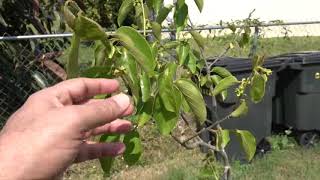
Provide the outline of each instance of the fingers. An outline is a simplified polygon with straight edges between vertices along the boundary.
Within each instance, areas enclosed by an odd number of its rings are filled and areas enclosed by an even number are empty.
[[[129,132],[132,128],[132,124],[130,121],[117,119],[117,120],[114,121],[105,125],[98,127],[89,132],[88,137],[90,136],[94,136],[104,134],[111,134],[115,133],[120,134]]]
[[[91,100],[87,100],[87,101],[82,103],[82,105],[85,105],[97,103],[103,101],[105,101],[105,99],[89,99]],[[127,110],[123,115],[123,116],[127,116],[131,114],[134,109],[134,107],[131,103],[129,107]]]
[[[58,84],[48,89],[48,91],[51,91],[59,100],[62,104],[67,105],[75,104],[79,102],[82,102],[89,99],[94,96],[99,94],[103,94],[112,93],[118,90],[119,86],[119,85],[118,81],[114,80],[104,79],[96,79],[82,78],[78,78],[76,79],[69,80]]]
[[[124,116],[130,115],[133,111],[133,107],[128,96],[124,94],[120,94],[107,99],[82,105],[78,105],[70,106],[65,114],[71,115],[72,121],[79,125],[81,129],[86,130],[90,130],[104,125]]]
[[[123,154],[125,150],[125,145],[122,143],[104,143],[88,142],[84,142],[81,147],[78,155],[76,159],[75,158],[75,163],[83,162],[84,161],[91,160],[103,157],[114,157]]]

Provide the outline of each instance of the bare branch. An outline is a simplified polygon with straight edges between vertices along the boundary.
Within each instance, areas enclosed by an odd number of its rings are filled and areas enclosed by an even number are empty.
[[[199,147],[199,143],[201,142],[197,141],[196,142],[191,144],[183,143],[179,138],[175,136],[171,133],[172,134],[170,134],[173,139],[178,143],[185,148],[189,150],[195,149],[195,148]]]
[[[201,134],[202,133],[206,131],[207,130],[211,129],[216,126],[225,121],[226,119],[227,121],[230,117],[230,115],[227,116],[220,120],[215,122],[209,126],[205,128],[204,128],[199,131],[194,135],[183,141],[182,143],[185,143],[195,138]]]
[[[222,157],[224,162],[224,168],[223,179],[226,180],[230,180],[231,178],[231,167],[230,165],[228,156],[224,149],[223,150],[217,151]]]
[[[210,149],[214,151],[217,151],[216,147],[208,143],[203,142],[205,141],[200,141],[198,144],[201,146],[208,147],[206,148]]]
[[[223,57],[228,53],[231,48],[230,47],[229,45],[225,50],[226,51],[224,51],[210,64],[209,69],[211,70],[213,65],[214,65]]]
[[[180,113],[181,117],[187,126],[191,129],[192,129],[189,122],[188,122],[187,118],[186,118],[184,113]]]

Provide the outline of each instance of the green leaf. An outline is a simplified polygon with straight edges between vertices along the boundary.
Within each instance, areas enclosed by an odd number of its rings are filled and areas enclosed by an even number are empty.
[[[258,67],[263,65],[265,59],[264,56],[260,56],[256,55],[253,57],[253,69],[256,70],[258,69]]]
[[[201,76],[200,81],[200,86],[204,86],[207,82],[208,80],[207,76]]]
[[[180,91],[183,95],[189,106],[192,112],[193,112],[197,119],[201,124],[204,123],[207,117],[207,113],[205,103],[202,95],[200,91],[192,81],[185,79],[179,79],[175,83]]]
[[[175,49],[176,48],[181,44],[177,41],[170,41],[166,43],[163,45],[163,48],[168,49]]]
[[[154,101],[154,97],[150,97],[148,101],[145,104],[144,102],[141,109],[138,113],[138,126],[141,127],[145,125],[152,117]]]
[[[108,39],[104,39],[100,41],[105,47],[106,52],[106,56],[108,59],[112,59],[115,54],[116,50],[115,46],[113,46],[112,42]]]
[[[213,75],[209,78],[211,78],[211,80],[216,87],[217,83],[218,85],[219,83],[222,79],[219,75]]]
[[[157,22],[161,25],[163,22],[167,17],[171,11],[174,6],[172,5],[168,5],[170,6],[166,6],[162,8],[161,9],[158,14],[157,19],[156,17],[156,22]]]
[[[140,97],[140,83],[138,75],[137,64],[133,57],[126,51],[128,50],[123,49],[122,55],[121,58],[123,60],[125,69],[126,70],[126,74],[129,78],[129,85],[136,103],[137,102]]]
[[[173,63],[169,63],[164,71],[159,77],[158,81],[159,85],[159,94],[166,110],[170,111],[171,112],[176,112],[176,104],[174,94],[172,93],[173,91],[173,79],[176,72],[177,65]]]
[[[152,29],[153,33],[158,40],[161,40],[161,25],[156,22],[152,22]]]
[[[232,75],[226,68],[220,67],[215,67],[210,71],[212,72],[222,77],[222,78],[226,78],[227,77],[232,76]]]
[[[202,12],[204,4],[203,0],[194,0],[200,12]]]
[[[176,0],[176,4],[178,8],[180,8],[185,4],[185,0]]]
[[[95,54],[95,61],[94,65],[96,66],[100,66],[104,64],[104,62],[106,59],[107,54],[106,52],[106,48],[103,44],[99,43],[100,44],[97,44],[94,54]]]
[[[205,40],[201,35],[201,34],[195,31],[191,31],[190,33],[196,42],[199,47],[203,49],[205,48],[205,44],[206,44]]]
[[[123,143],[126,145],[126,149],[123,156],[124,157],[124,161],[130,166],[135,164],[140,158],[142,154],[142,149],[143,149],[140,138],[139,133],[136,131],[134,131],[129,133],[124,136]]]
[[[86,71],[81,72],[80,76],[82,77],[93,78],[113,78],[111,68],[110,66],[96,66],[85,70]]]
[[[229,28],[234,34],[237,28],[235,24],[233,23],[227,23],[228,28]]]
[[[137,63],[136,62],[133,57],[129,54],[127,50],[123,49],[122,55],[121,58],[123,60],[125,69],[126,69],[126,73],[132,81],[135,84],[139,84],[139,79],[137,75],[138,75]]]
[[[259,103],[263,98],[265,94],[266,81],[263,75],[259,74],[260,73],[255,73],[251,81],[250,95],[251,99],[254,103]]]
[[[241,100],[241,102],[239,106],[236,110],[232,112],[230,116],[236,118],[246,115],[248,112],[248,108],[247,104],[245,100]]]
[[[100,163],[101,167],[103,170],[105,174],[110,175],[110,171],[113,164],[115,158],[113,157],[102,157],[104,158],[99,158]],[[101,143],[105,143],[118,142],[120,138],[120,135],[102,135],[100,138],[99,142]]]
[[[195,74],[197,69],[195,68],[197,68],[197,64],[196,64],[198,60],[197,58],[192,51],[189,51],[189,54],[187,60],[187,66],[189,70],[190,70],[192,74]]]
[[[121,26],[123,22],[126,18],[130,12],[130,10],[131,12],[134,6],[134,0],[124,0],[121,5],[120,9],[119,9],[117,21],[119,26]]]
[[[178,33],[184,29],[187,23],[188,11],[188,7],[184,2],[180,7],[178,2],[177,4],[174,15],[174,19],[177,31],[177,33]]]
[[[256,140],[254,136],[248,131],[242,130],[235,130],[236,134],[240,141],[240,143],[246,154],[247,160],[250,161],[251,161],[255,154],[256,148]]]
[[[206,61],[205,60],[200,58],[198,62],[197,63],[197,68],[200,70],[202,70],[204,67],[206,63]]]
[[[182,94],[179,89],[175,86],[173,88],[172,94],[173,93],[175,101],[176,109],[176,111],[174,112],[179,113],[182,106],[183,95]]]
[[[151,8],[149,9],[153,8],[153,6],[154,0],[146,0],[146,5],[147,3],[148,8]]]
[[[163,102],[160,97],[161,96],[157,96],[155,100],[154,117],[156,123],[160,133],[163,135],[169,135],[172,130],[176,127],[178,120],[178,115],[179,113],[167,111],[163,104]]]
[[[159,15],[159,12],[163,4],[163,1],[165,0],[153,0],[153,8],[157,15],[158,13]]]
[[[230,141],[230,139],[229,130],[220,130],[222,129],[218,130],[216,136],[217,134],[217,140],[216,145],[218,149],[218,150],[222,150],[223,149],[227,146]]]
[[[79,14],[76,20],[74,31],[78,36],[80,38],[84,40],[102,40],[108,37],[100,25],[94,21],[80,14]]]
[[[155,59],[154,59],[151,47],[144,37],[138,32],[134,29],[130,27],[123,26],[116,31],[116,37],[120,40],[123,45],[132,55],[140,65],[143,69],[144,71],[148,73],[148,75],[152,75],[154,73],[154,69],[156,65]]]
[[[184,97],[182,99],[182,108],[183,112],[191,112],[190,106],[188,104]]]
[[[150,80],[147,74],[146,73],[142,73],[142,77],[140,79],[140,84],[142,95],[142,100],[143,102],[147,102],[149,99],[151,95],[150,84]]]
[[[156,41],[154,42],[153,42],[151,46],[153,55],[155,57],[155,61],[157,61],[159,48],[158,46],[158,42]]]
[[[79,74],[79,66],[78,61],[79,57],[80,39],[75,33],[72,38],[70,49],[68,57],[67,66],[67,75],[68,79],[75,78],[77,78]]]
[[[190,45],[187,43],[181,43],[179,47],[178,48],[179,65],[183,65],[186,61],[190,51]]]
[[[63,10],[64,18],[66,22],[71,29],[74,29],[75,27],[75,21],[76,17],[74,15],[69,9],[67,6],[64,6]]]
[[[250,42],[250,34],[248,33],[242,33],[241,38],[238,43],[241,48],[242,48]]]
[[[230,77],[227,77],[221,80],[216,86],[213,92],[212,93],[213,96],[215,96],[219,94],[223,91],[228,89],[230,87],[234,85],[239,83],[239,82],[236,77],[232,76],[228,76]]]
[[[216,86],[218,83],[219,85],[219,83],[222,79],[220,76],[216,75],[212,75],[211,78],[212,83]],[[228,93],[228,92],[229,91],[225,90],[220,93],[220,94],[222,101],[225,101],[227,97]]]

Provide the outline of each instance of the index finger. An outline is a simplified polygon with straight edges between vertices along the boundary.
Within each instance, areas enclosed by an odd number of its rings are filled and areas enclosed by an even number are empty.
[[[112,93],[118,90],[119,86],[119,84],[117,80],[107,79],[98,79],[82,78],[78,78],[76,79],[68,80],[58,84],[48,89],[49,90],[53,92],[54,94],[62,104],[66,105],[70,105],[78,103],[89,99],[96,95],[103,94]]]

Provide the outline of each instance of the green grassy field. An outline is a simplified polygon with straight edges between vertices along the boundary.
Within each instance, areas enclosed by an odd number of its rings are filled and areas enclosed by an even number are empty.
[[[286,53],[301,51],[320,51],[320,37],[291,37],[289,38],[272,38],[260,39],[258,47],[258,53],[263,54],[267,56],[273,56]],[[228,45],[229,39],[228,37],[218,37],[207,41],[208,45],[205,52],[205,56],[210,57],[220,55]],[[227,56],[242,57],[247,57],[251,50],[247,47],[241,50],[234,48],[228,52]]]
[[[74,180],[83,179],[142,179],[171,180],[212,179],[212,177],[208,178],[204,178],[202,172],[204,155],[197,150],[191,151],[187,151],[175,143],[171,138],[165,137],[160,137],[156,130],[147,127],[142,133],[144,149],[144,153],[140,162],[136,165],[131,167],[127,167],[119,161],[116,161],[115,166],[111,177],[104,177],[99,165],[98,161],[92,161],[85,163],[75,165],[68,169],[63,179],[70,179]],[[233,162],[232,167],[233,171],[232,175],[233,179],[257,179],[268,180],[274,179],[278,180],[295,179],[299,180],[304,179],[319,179],[320,169],[320,146],[308,149],[301,148],[295,144],[292,140],[288,141],[286,136],[274,136],[270,139],[274,142],[274,150],[261,158],[256,158],[251,164],[241,164],[238,162]],[[288,39],[284,38],[276,38],[262,39],[260,42],[258,52],[270,56],[299,51],[320,51],[320,37],[292,37]],[[208,40],[205,55],[208,57],[218,56],[223,51],[227,41],[224,37]],[[80,50],[81,62],[89,62],[93,57],[93,50],[84,46]],[[245,57],[249,54],[249,48],[242,51],[234,49],[227,54],[228,56]]]
[[[204,155],[197,150],[187,151],[176,145],[170,139],[164,138],[159,138],[159,142],[152,140],[144,147],[148,147],[141,161],[138,165],[131,167],[127,167],[117,162],[116,169],[111,177],[104,177],[97,161],[93,161],[82,164],[75,165],[69,169],[64,178],[67,179],[106,179],[125,180],[129,179],[138,180],[143,179],[166,180],[185,180],[208,179],[212,179],[212,177],[204,177],[202,170]],[[289,179],[298,180],[317,180],[320,172],[320,145],[308,149],[297,146],[292,140],[288,140],[287,144],[282,143],[282,147],[274,149],[262,157],[257,157],[249,164],[242,164],[238,161],[232,162],[232,179],[243,180],[285,180]],[[287,136],[274,136],[270,138],[280,144],[282,140],[286,140]],[[156,147],[157,144],[162,147]]]

